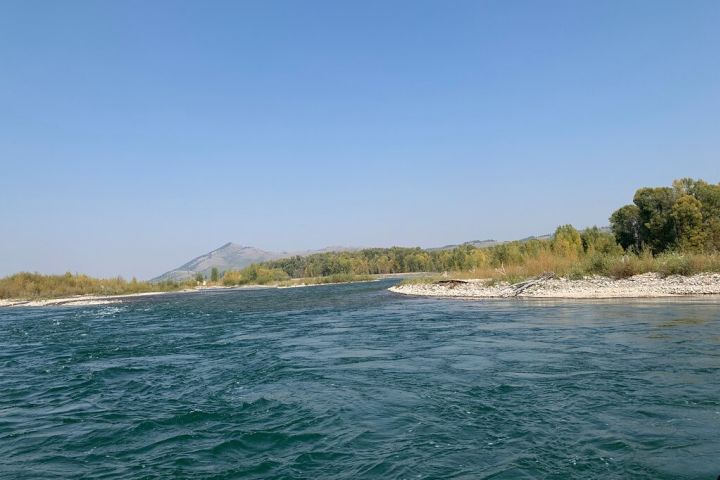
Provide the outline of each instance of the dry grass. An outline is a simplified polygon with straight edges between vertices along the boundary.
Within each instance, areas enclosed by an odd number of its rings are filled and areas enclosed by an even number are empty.
[[[46,275],[35,273],[22,272],[0,279],[0,299],[27,299],[56,298],[80,295],[116,295],[178,290],[186,285],[173,282],[169,282],[153,284],[134,280],[127,281],[120,277],[108,279],[99,279],[80,274]]]
[[[403,278],[399,283],[399,285],[412,285],[431,284],[443,279],[443,276],[436,274],[430,274],[428,275],[417,276],[407,277]],[[474,277],[466,277],[462,276],[470,272],[453,272],[452,278],[460,279],[463,278],[476,278]]]
[[[573,279],[579,279],[590,276],[599,275],[619,279],[650,272],[655,272],[664,276],[675,275],[687,276],[705,272],[720,272],[720,254],[692,254],[670,253],[654,256],[649,253],[619,255],[599,254],[590,254],[579,257],[570,257],[554,255],[550,252],[540,252],[536,257],[522,257],[519,261],[507,265],[503,264],[498,267],[480,267],[465,271],[449,272],[445,275],[432,275],[404,280],[402,284],[415,284],[432,283],[444,278],[461,279],[483,279],[493,283],[502,281],[514,283],[552,271],[558,276]]]

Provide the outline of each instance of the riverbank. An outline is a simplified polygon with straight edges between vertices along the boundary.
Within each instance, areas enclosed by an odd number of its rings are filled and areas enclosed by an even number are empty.
[[[436,297],[483,298],[521,297],[542,298],[595,299],[608,298],[649,298],[706,295],[720,295],[720,273],[705,273],[688,276],[675,275],[664,277],[656,273],[647,273],[623,279],[596,276],[577,280],[569,280],[565,278],[551,278],[529,287],[516,295],[511,285],[506,282],[493,283],[482,279],[466,280],[454,282],[432,283],[412,283],[393,286],[389,290],[399,294]]]
[[[123,298],[150,296],[164,294],[169,292],[151,292],[146,293],[106,296],[82,295],[70,297],[47,299],[0,299],[0,307],[42,307],[47,306],[70,305],[82,306],[83,305],[98,305],[116,303]]]
[[[230,287],[214,286],[208,287],[199,287],[173,291],[167,291],[147,292],[132,294],[110,295],[79,295],[59,298],[37,299],[0,299],[0,307],[34,307],[57,306],[76,306],[99,305],[119,303],[126,299],[172,294],[191,293],[206,290],[227,289]]]
[[[401,274],[358,276],[358,280],[328,282],[323,280],[323,277],[296,279],[289,281],[266,284],[254,284],[235,286],[214,285],[200,286],[178,290],[147,292],[130,294],[108,295],[80,295],[52,298],[18,299],[0,299],[0,307],[35,307],[58,306],[77,306],[100,305],[120,303],[124,300],[141,297],[175,294],[195,293],[205,291],[228,290],[264,289],[273,288],[299,288],[328,285],[335,285],[347,283],[355,283],[370,282],[388,278],[396,278],[404,275]]]

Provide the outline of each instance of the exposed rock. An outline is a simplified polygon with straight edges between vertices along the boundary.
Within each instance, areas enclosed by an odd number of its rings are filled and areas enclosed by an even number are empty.
[[[512,296],[542,298],[624,298],[663,297],[701,295],[720,295],[720,273],[704,273],[688,277],[678,276],[663,277],[655,273],[647,273],[624,279],[617,280],[606,277],[590,277],[580,280],[569,280],[565,278],[544,278],[540,281],[522,282],[526,285],[515,295],[511,295],[521,283],[514,286],[506,282],[488,285],[486,280],[478,279],[450,285],[443,284],[410,284],[391,287],[391,291],[408,295],[476,298],[492,298]]]

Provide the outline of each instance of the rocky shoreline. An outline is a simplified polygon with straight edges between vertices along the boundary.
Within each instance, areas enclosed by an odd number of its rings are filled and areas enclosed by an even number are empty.
[[[0,307],[34,307],[57,306],[76,306],[99,305],[118,303],[122,302],[124,299],[171,294],[180,294],[214,290],[224,290],[234,288],[264,288],[260,286],[238,287],[212,286],[201,286],[182,290],[147,292],[130,294],[108,295],[79,295],[67,297],[40,299],[0,299]]]
[[[102,296],[94,295],[81,295],[69,297],[46,299],[34,299],[30,300],[22,299],[0,299],[0,307],[31,307],[62,306],[64,305],[71,306],[103,305],[107,304],[118,303],[127,298],[150,296],[166,294],[171,292],[148,292],[144,293],[119,295]]]
[[[676,275],[665,277],[655,273],[647,273],[623,279],[614,279],[606,277],[590,277],[578,280],[571,280],[563,278],[551,278],[531,286],[516,295],[512,285],[506,282],[491,284],[483,279],[426,284],[418,283],[393,286],[389,290],[396,293],[408,295],[436,297],[483,298],[519,297],[536,298],[600,299],[605,298],[649,298],[708,295],[720,295],[720,273],[704,273],[691,276],[682,276]]]

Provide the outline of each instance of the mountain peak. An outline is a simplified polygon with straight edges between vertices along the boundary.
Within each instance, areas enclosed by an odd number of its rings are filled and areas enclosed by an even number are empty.
[[[192,278],[199,273],[208,276],[213,268],[217,268],[221,272],[241,269],[252,264],[300,255],[302,256],[333,251],[349,250],[348,248],[336,247],[298,252],[271,252],[249,246],[228,242],[220,247],[205,254],[197,257],[177,268],[169,271],[151,280],[152,282],[173,281],[180,281]]]

